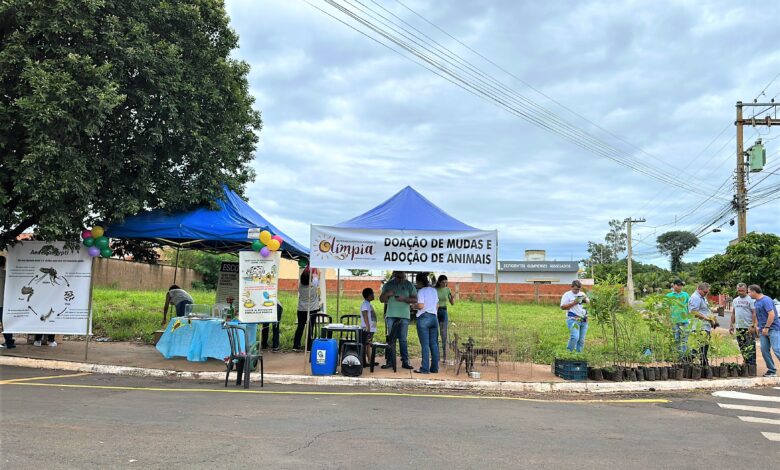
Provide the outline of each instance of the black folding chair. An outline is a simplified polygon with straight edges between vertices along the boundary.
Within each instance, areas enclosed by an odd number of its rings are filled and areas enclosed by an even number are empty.
[[[342,345],[347,342],[358,342],[357,332],[343,331],[339,331],[339,351],[341,351]],[[356,326],[360,324],[360,315],[351,314],[347,315],[342,315],[340,318],[340,322],[345,325]]]
[[[259,342],[249,345],[249,335],[244,326],[229,323],[225,322],[223,326],[227,333],[230,345],[230,355],[226,360],[226,372],[225,387],[227,387],[230,373],[235,367],[237,376],[236,385],[241,385],[243,376],[244,388],[249,388],[251,370],[255,367],[258,361],[260,365],[261,383],[262,388],[264,375],[262,352],[259,349]],[[243,337],[243,348],[241,339]]]
[[[398,336],[401,326],[400,322],[394,322],[393,326],[386,336],[386,342],[371,342],[372,350],[370,360],[370,372],[373,373],[377,349],[382,349],[386,358],[388,357],[388,351],[393,359],[392,364],[393,371],[397,373],[397,357],[395,347],[396,340]]]
[[[310,343],[315,338],[322,338],[322,333],[323,327],[332,323],[332,317],[329,315],[320,313],[316,313],[311,315],[311,319],[309,339]],[[309,346],[309,350],[311,350],[311,343]]]

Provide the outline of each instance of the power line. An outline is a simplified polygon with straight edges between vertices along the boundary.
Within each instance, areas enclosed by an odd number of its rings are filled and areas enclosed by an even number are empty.
[[[388,26],[389,20],[381,21],[385,26],[379,25],[374,21],[379,21],[375,10],[356,7],[354,3],[348,2],[355,10],[331,0],[324,0],[327,4],[369,30],[415,56],[415,60],[374,36],[322,9],[308,1],[304,0],[308,4],[327,14],[333,18],[387,48],[429,70],[436,69],[434,73],[474,95],[491,103],[530,123],[563,137],[583,149],[613,161],[636,172],[695,194],[702,194],[697,188],[690,188],[657,169],[645,164],[633,161],[619,149],[593,136],[519,94],[513,91],[507,92],[504,86],[490,77],[491,82],[474,74],[478,73],[485,74],[469,64],[470,70],[464,70],[463,65],[468,62],[451,52],[446,55],[458,58],[456,62],[439,52],[443,47],[432,50],[420,41],[420,37],[406,29]],[[536,115],[539,111],[546,119]]]

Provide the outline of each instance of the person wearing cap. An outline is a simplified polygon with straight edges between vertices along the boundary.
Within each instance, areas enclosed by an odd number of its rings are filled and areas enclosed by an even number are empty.
[[[732,301],[730,334],[736,333],[736,339],[745,363],[751,365],[756,365],[756,349],[755,345],[757,330],[757,320],[754,306],[755,300],[748,295],[748,286],[744,283],[737,284],[737,296]]]
[[[683,291],[684,282],[680,279],[675,279],[672,284],[672,291],[666,295],[670,306],[672,327],[677,348],[681,358],[684,358],[687,352],[687,344],[690,331],[690,316],[688,310],[688,304],[690,297],[688,293]]]
[[[567,326],[570,332],[567,348],[570,351],[582,352],[588,327],[587,311],[585,305],[590,303],[588,296],[581,291],[582,285],[578,279],[571,282],[571,290],[563,294],[560,304],[560,308],[567,312]]]

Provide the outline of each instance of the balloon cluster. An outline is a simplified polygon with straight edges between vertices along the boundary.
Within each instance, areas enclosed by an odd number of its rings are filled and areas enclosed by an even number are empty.
[[[268,230],[264,230],[259,233],[259,240],[254,240],[252,243],[252,250],[260,252],[261,256],[266,257],[270,256],[272,252],[274,252],[280,249],[284,239],[278,235],[272,235]]]
[[[103,257],[108,258],[112,256],[113,252],[109,246],[109,242],[108,238],[104,236],[104,229],[100,226],[93,226],[91,230],[84,230],[81,235],[83,240],[83,245],[88,248],[87,253],[92,257],[102,256]]]

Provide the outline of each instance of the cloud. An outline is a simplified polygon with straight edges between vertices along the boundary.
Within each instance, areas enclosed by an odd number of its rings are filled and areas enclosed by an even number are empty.
[[[640,260],[667,263],[653,248],[655,236],[669,229],[696,229],[711,220],[730,197],[730,177],[735,165],[734,105],[737,100],[750,101],[780,69],[780,51],[773,45],[780,6],[763,3],[631,2],[582,1],[572,5],[558,2],[463,1],[455,2],[412,1],[406,4],[557,102],[535,92],[393,2],[380,4],[496,80],[542,105],[565,120],[614,147],[641,168],[650,168],[708,195],[725,182],[721,192],[711,200],[659,182],[596,155],[555,134],[535,126],[467,92],[400,55],[368,39],[303,2],[227,1],[232,26],[240,35],[240,47],[233,55],[251,64],[250,88],[265,121],[254,165],[259,177],[246,191],[254,207],[291,236],[306,245],[311,223],[335,224],[366,211],[409,184],[452,215],[479,228],[498,229],[503,259],[520,258],[525,248],[547,249],[549,257],[579,259],[585,257],[587,241],[601,241],[612,218],[647,217],[636,229]],[[780,232],[779,205],[768,204],[749,212],[749,229]],[[721,233],[709,233],[687,259],[700,259],[725,247],[737,229],[726,224]],[[780,79],[766,93],[780,93]],[[365,1],[388,18],[394,17]],[[325,3],[313,2],[330,12]]]

